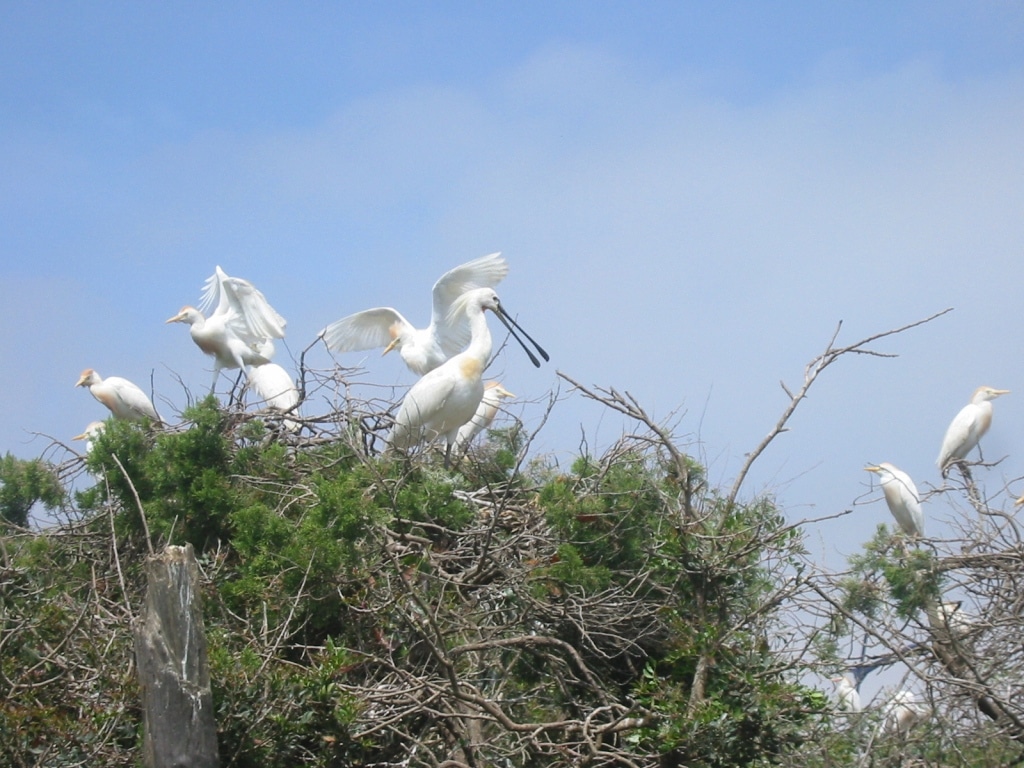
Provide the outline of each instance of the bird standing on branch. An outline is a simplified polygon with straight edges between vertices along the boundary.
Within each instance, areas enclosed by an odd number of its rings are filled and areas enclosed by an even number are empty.
[[[136,385],[126,379],[114,376],[103,379],[94,369],[85,369],[75,386],[87,387],[94,397],[111,411],[115,418],[129,420],[161,422],[160,418],[148,396]]]
[[[908,475],[888,462],[884,462],[878,465],[865,467],[866,471],[878,474],[883,493],[890,511],[904,532],[913,537],[924,537],[924,518],[920,503],[920,497],[916,486]]]
[[[900,690],[891,698],[886,707],[882,728],[882,734],[905,736],[913,727],[931,714],[931,709],[912,692],[905,690]]]
[[[963,460],[976,445],[989,428],[991,424],[993,409],[991,401],[1004,394],[1008,394],[1009,390],[996,389],[988,386],[981,386],[974,393],[970,402],[960,410],[947,429],[937,461],[942,476],[946,477],[951,464]]]
[[[166,323],[181,322],[189,325],[191,338],[203,352],[213,357],[215,362],[211,387],[213,393],[221,369],[243,369],[247,366],[260,365],[270,362],[275,350],[272,340],[284,338],[286,322],[271,306],[263,294],[245,279],[230,277],[217,265],[214,275],[207,279],[199,310],[187,304]],[[214,311],[208,316],[203,316],[212,306]]]
[[[862,706],[859,693],[854,686],[845,675],[830,678],[836,686],[839,709],[844,712],[851,713],[857,713],[862,711]]]
[[[504,310],[496,293],[491,288],[482,288],[465,293],[454,302],[450,311],[464,313],[468,317],[471,329],[471,340],[468,347],[422,377],[409,391],[403,400],[388,441],[392,448],[408,450],[423,442],[431,442],[442,436],[446,439],[445,467],[449,466],[452,448],[460,428],[472,419],[483,398],[484,390],[482,375],[492,349],[492,340],[483,311],[491,310],[508,329],[527,353],[536,367],[541,364],[516,333],[516,328],[530,341],[545,360],[549,359],[547,354]]]

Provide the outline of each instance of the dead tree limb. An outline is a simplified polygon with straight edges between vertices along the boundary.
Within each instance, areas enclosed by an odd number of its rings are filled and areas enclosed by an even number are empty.
[[[872,335],[853,344],[842,347],[834,346],[842,326],[842,320],[838,323],[825,351],[809,362],[805,368],[803,384],[795,394],[781,381],[780,385],[790,400],[776,424],[748,456],[736,478],[728,497],[730,503],[734,502],[745,479],[752,465],[776,437],[787,430],[787,423],[814,383],[820,373],[841,357],[848,354],[859,354],[880,357],[897,357],[895,354],[879,352],[864,348],[869,344],[883,338],[901,333],[929,322],[953,310],[948,308],[928,317],[900,327]]]

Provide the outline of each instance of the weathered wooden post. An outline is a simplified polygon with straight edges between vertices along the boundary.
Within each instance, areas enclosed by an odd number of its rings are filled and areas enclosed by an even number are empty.
[[[200,597],[198,591],[198,569],[191,544],[184,547],[168,546],[163,554],[151,556],[146,562],[147,590],[143,611],[135,626],[135,644],[144,715],[144,764],[149,768],[217,768],[219,761],[216,731]]]

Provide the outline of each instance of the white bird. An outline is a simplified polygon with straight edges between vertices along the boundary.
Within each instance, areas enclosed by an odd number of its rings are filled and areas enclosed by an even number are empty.
[[[469,319],[462,313],[451,311],[456,299],[469,291],[496,286],[508,273],[508,264],[498,252],[465,263],[445,273],[433,286],[431,322],[426,329],[417,329],[396,310],[387,306],[369,309],[346,317],[327,326],[320,334],[329,348],[337,352],[349,352],[384,347],[383,355],[397,348],[409,369],[420,375],[426,374],[466,348],[471,336]]]
[[[990,427],[993,407],[991,401],[1000,395],[1008,394],[1009,390],[996,389],[988,386],[981,386],[975,391],[969,404],[963,407],[950,424],[946,432],[937,461],[941,474],[945,477],[951,463],[964,459]]]
[[[839,709],[844,712],[851,713],[857,713],[862,711],[862,706],[859,693],[846,676],[839,676],[831,678],[836,686]]]
[[[116,418],[130,420],[150,420],[160,423],[160,418],[148,396],[135,384],[123,378],[114,376],[103,379],[92,369],[85,369],[75,386],[88,387],[94,398],[107,407]]]
[[[85,449],[86,455],[92,451],[94,441],[101,435],[105,428],[105,422],[99,421],[91,421],[82,433],[73,437],[72,440],[81,440],[85,441]]]
[[[467,450],[471,441],[484,430],[490,427],[498,411],[502,399],[516,396],[508,391],[498,381],[490,381],[485,384],[483,397],[473,417],[458,430],[453,450],[457,456]]]
[[[299,402],[299,393],[291,376],[283,367],[274,362],[251,367],[248,371],[248,384],[266,408],[284,413],[292,412]],[[284,426],[291,431],[297,430],[300,425],[292,419],[284,419]]]
[[[962,610],[962,601],[947,601],[937,604],[928,604],[926,611],[931,629],[937,631],[947,631],[953,638],[962,638],[970,632],[973,626],[971,619]]]
[[[920,503],[920,497],[916,486],[908,475],[888,462],[884,462],[878,465],[865,467],[866,471],[877,473],[888,506],[893,516],[904,531],[912,537],[924,537],[924,518]]]
[[[931,709],[921,701],[914,693],[904,690],[899,690],[886,705],[882,728],[882,734],[896,734],[904,736],[918,723],[931,714]]]
[[[186,305],[166,323],[181,322],[189,325],[191,338],[203,352],[213,357],[215,362],[211,393],[222,369],[243,369],[247,366],[267,364],[275,352],[272,339],[284,338],[286,322],[271,306],[263,294],[245,279],[230,277],[217,265],[214,275],[207,279],[199,309]],[[216,307],[209,316],[202,315],[212,307]]]
[[[540,363],[515,332],[516,328],[533,344],[544,359],[548,359],[547,353],[506,314],[496,293],[490,288],[481,288],[465,293],[455,301],[451,311],[465,312],[470,321],[471,339],[468,347],[422,377],[409,391],[403,400],[388,440],[391,447],[406,451],[423,442],[431,442],[442,436],[446,439],[445,466],[450,462],[451,451],[459,429],[473,417],[483,398],[484,392],[482,373],[492,350],[492,341],[483,310],[491,310],[505,325],[538,367]]]

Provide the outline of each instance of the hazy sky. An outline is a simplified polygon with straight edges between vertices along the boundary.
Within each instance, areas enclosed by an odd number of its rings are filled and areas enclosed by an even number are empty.
[[[0,11],[0,224],[3,388],[0,449],[30,458],[50,444],[35,431],[64,441],[107,412],[74,382],[86,366],[155,387],[158,408],[170,419],[185,401],[177,375],[199,396],[208,386],[210,365],[181,326],[163,323],[184,304],[196,302],[215,265],[254,282],[288,321],[288,337],[277,361],[287,365],[332,320],[369,306],[393,305],[424,326],[432,282],[453,265],[500,249],[512,265],[500,296],[553,358],[538,372],[515,347],[502,353],[496,373],[519,398],[511,408],[535,426],[559,370],[585,383],[628,390],[657,418],[673,418],[681,443],[709,463],[712,481],[727,484],[787,403],[778,381],[798,388],[805,363],[821,351],[841,319],[843,344],[955,307],[954,313],[875,347],[899,358],[845,358],[825,373],[784,434],[763,456],[745,491],[774,493],[794,520],[854,508],[854,514],[810,533],[815,558],[841,561],[890,516],[862,466],[888,460],[908,471],[923,489],[940,480],[934,463],[945,426],[980,383],[1015,390],[997,402],[985,457],[1008,459],[983,475],[996,504],[1004,484],[1024,493],[1024,373],[1019,349],[1024,255],[1024,7],[1014,2],[517,2],[504,3],[5,3]],[[622,420],[572,396],[558,406],[535,447],[565,463],[585,444],[598,451],[621,435]],[[366,361],[374,384],[412,383],[398,356],[345,355],[346,366]],[[932,533],[953,510],[936,500],[925,507]],[[320,348],[308,361],[327,368],[332,359]]]

